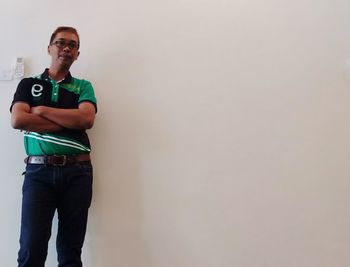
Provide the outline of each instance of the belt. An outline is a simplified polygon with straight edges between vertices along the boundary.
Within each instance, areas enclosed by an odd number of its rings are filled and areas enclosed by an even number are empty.
[[[90,154],[78,154],[76,155],[51,155],[33,156],[29,156],[24,159],[24,162],[28,164],[44,164],[56,166],[63,166],[69,164],[74,164],[78,162],[90,161]]]

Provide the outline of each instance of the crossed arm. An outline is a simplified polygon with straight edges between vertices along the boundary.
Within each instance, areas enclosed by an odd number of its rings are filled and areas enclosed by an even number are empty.
[[[21,102],[17,102],[12,106],[11,123],[13,128],[27,131],[42,132],[53,132],[60,131],[66,128],[71,129],[88,129],[93,126],[95,115],[95,108],[93,104],[89,102],[82,102],[77,109],[63,109],[44,106],[30,107],[27,103]]]

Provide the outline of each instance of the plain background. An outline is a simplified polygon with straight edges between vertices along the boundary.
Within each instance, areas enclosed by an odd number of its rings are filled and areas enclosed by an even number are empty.
[[[69,25],[77,28],[81,36],[81,56],[72,68],[72,75],[90,80],[95,88],[99,108],[94,128],[89,133],[93,147],[94,179],[94,196],[83,255],[86,267],[344,267],[350,266],[350,193],[350,123],[350,2],[346,0],[158,0],[140,1],[130,0],[24,1],[14,0],[1,2],[0,29],[1,37],[0,70],[11,68],[17,56],[25,57],[26,76],[39,75],[50,62],[47,52],[48,39],[56,26]],[[18,80],[0,82],[0,106],[1,174],[0,199],[1,221],[0,266],[15,266],[18,244],[22,177],[24,152],[21,132],[11,129],[9,108]],[[50,246],[47,266],[56,266],[56,255],[53,236]]]

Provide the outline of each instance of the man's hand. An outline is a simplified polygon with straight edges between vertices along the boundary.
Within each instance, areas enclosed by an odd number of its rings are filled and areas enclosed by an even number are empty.
[[[40,116],[41,116],[43,109],[47,107],[43,106],[37,106],[35,107],[31,107],[30,109],[30,113]]]

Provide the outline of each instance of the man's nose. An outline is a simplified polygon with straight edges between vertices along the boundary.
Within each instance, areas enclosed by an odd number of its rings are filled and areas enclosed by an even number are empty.
[[[68,44],[64,46],[63,51],[67,52],[65,51],[71,51],[71,49]]]

